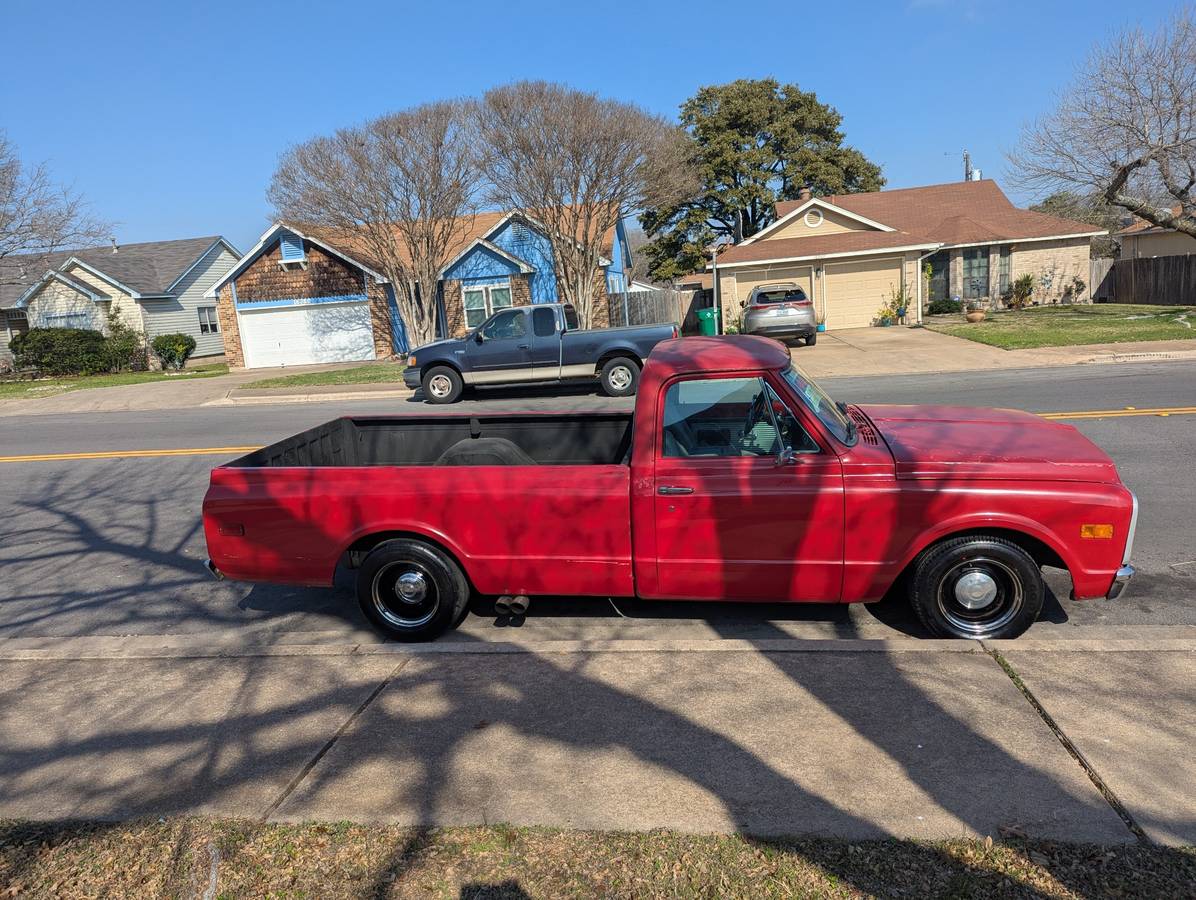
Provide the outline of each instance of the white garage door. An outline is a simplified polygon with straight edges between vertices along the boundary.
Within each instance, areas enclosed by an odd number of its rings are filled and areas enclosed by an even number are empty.
[[[875,260],[861,260],[849,263],[825,265],[826,283],[826,322],[828,330],[868,326],[872,324],[880,307],[890,299],[891,290],[899,290],[901,283],[900,259],[890,258]]]
[[[245,311],[239,311],[239,325],[246,367],[253,368],[364,360],[375,359],[375,352],[368,305],[363,302],[343,304],[326,304]]]

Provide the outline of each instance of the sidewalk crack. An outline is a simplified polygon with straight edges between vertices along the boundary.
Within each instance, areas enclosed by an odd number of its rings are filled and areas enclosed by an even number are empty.
[[[399,662],[390,672],[357,707],[340,726],[332,736],[288,783],[279,795],[266,809],[258,821],[267,822],[281,806],[288,799],[315,767],[333,747],[339,739],[384,690],[388,687],[407,664],[412,660],[408,657]]]
[[[1152,844],[1150,839],[1125,806],[1023,681],[1016,671],[999,651],[981,642],[984,651],[996,662],[1034,709],[1066,750],[1083,770],[1100,794],[1140,843]]]

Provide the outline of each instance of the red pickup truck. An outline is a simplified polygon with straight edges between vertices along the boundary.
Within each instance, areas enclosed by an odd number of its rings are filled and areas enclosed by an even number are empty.
[[[338,564],[357,568],[357,596],[366,615],[385,634],[404,640],[432,639],[461,621],[472,593],[495,596],[518,612],[534,597],[596,596],[729,601],[870,602],[900,587],[932,635],[1008,639],[1033,623],[1043,604],[1042,565],[1068,569],[1076,598],[1117,597],[1128,580],[1138,505],[1107,455],[1073,428],[1022,412],[960,407],[837,405],[792,363],[787,349],[771,339],[741,336],[664,341],[647,358],[633,414],[605,412],[347,417],[329,422],[214,469],[202,511],[212,573],[231,579],[329,586]]]

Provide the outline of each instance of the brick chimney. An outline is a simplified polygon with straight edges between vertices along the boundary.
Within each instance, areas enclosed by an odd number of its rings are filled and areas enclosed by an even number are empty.
[[[798,199],[801,202],[809,201],[812,197],[812,192],[808,185],[803,185],[799,191]]]

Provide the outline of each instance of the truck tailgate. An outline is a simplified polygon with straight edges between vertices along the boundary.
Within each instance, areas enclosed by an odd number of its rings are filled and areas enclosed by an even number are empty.
[[[430,467],[426,466],[214,468],[202,510],[209,553],[215,565],[230,578],[316,585],[330,585],[338,560],[357,540],[387,531],[421,535],[442,545],[458,559],[476,589],[485,594],[633,595],[630,529],[629,468],[623,465]]]

